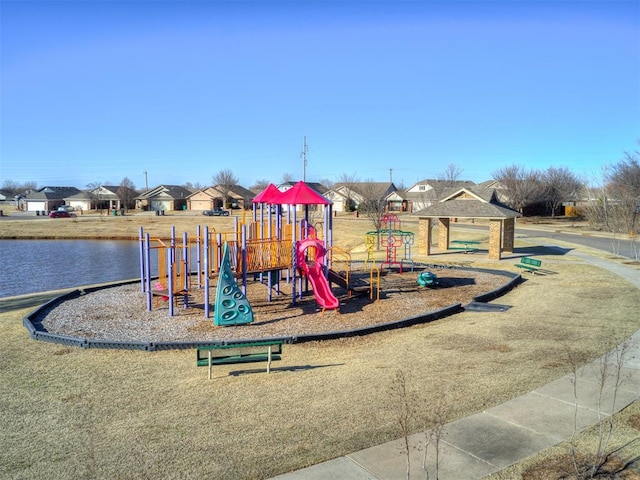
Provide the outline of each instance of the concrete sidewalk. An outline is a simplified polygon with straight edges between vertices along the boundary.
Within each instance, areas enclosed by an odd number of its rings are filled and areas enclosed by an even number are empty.
[[[619,411],[640,398],[640,330],[621,346],[592,363],[579,369],[576,376],[577,395],[574,395],[574,375],[566,376],[522,396],[477,414],[447,424],[442,435],[439,453],[439,479],[444,480],[480,479],[570,438],[573,432],[574,414],[577,408],[577,430],[581,431],[599,423],[598,412],[605,415]],[[403,480],[407,478],[407,461],[403,440],[397,440],[360,451],[297,471],[278,476],[274,480],[322,480],[326,479],[357,480]],[[429,445],[425,463],[424,448],[426,433],[410,436],[410,461],[412,478],[424,478],[423,462],[431,478],[435,478],[435,447]],[[640,273],[635,269],[575,252],[569,252],[588,262],[616,273],[640,288]],[[624,381],[617,391],[614,404],[613,371],[617,364],[623,365],[621,376]],[[608,366],[601,405],[598,407],[603,364]]]

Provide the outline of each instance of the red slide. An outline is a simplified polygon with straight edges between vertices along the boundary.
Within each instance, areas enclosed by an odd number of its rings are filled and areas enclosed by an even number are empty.
[[[333,294],[329,284],[323,273],[323,269],[325,249],[322,243],[316,239],[308,238],[298,243],[297,252],[297,264],[310,281],[314,294],[319,305],[325,309],[337,309],[339,306],[339,301]],[[305,258],[305,250],[310,247],[314,247],[316,250],[315,261],[308,262]]]

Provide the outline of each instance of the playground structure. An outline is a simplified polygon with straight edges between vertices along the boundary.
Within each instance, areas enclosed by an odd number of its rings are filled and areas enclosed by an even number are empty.
[[[292,306],[304,295],[303,277],[309,281],[316,299],[322,309],[339,309],[339,302],[332,292],[328,281],[329,259],[326,254],[332,247],[332,219],[330,202],[307,186],[301,181],[283,194],[272,184],[254,199],[252,221],[243,225],[236,216],[233,232],[219,232],[198,226],[195,236],[189,236],[186,231],[179,239],[173,226],[169,239],[152,238],[140,228],[140,264],[141,288],[147,299],[147,310],[152,310],[153,296],[164,298],[168,303],[170,316],[174,315],[175,302],[181,298],[186,309],[189,304],[189,293],[193,288],[204,289],[204,314],[207,319],[211,316],[210,290],[212,281],[217,280],[214,322],[217,326],[253,322],[250,304],[246,300],[246,286],[250,276],[267,285],[267,300],[271,302],[273,291],[280,293],[280,282],[283,277],[292,285]],[[323,220],[314,226],[310,224],[309,208],[323,205]],[[152,289],[151,260],[154,250],[157,254],[158,277]],[[297,205],[302,205],[304,218],[297,220]]]
[[[296,263],[302,274],[308,278],[310,282],[318,303],[322,308],[322,313],[326,309],[337,309],[339,306],[339,301],[333,294],[331,290],[330,285],[325,276],[325,250],[322,242],[314,238],[307,238],[297,243],[297,255]],[[310,248],[314,250],[310,255],[305,255]]]
[[[378,222],[378,230],[367,232],[365,239],[365,243],[367,251],[367,258],[365,261],[365,266],[369,263],[375,265],[374,251],[378,240],[385,249],[386,256],[385,261],[381,262],[381,269],[386,265],[389,268],[396,265],[400,274],[403,272],[403,264],[406,262],[411,265],[411,272],[414,268],[414,263],[411,254],[411,248],[414,243],[414,233],[401,230],[401,222],[398,216],[394,214],[384,214]],[[398,249],[403,247],[403,257],[398,261]]]

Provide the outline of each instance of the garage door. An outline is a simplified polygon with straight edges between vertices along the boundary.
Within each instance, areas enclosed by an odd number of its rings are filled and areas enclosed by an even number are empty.
[[[28,201],[27,206],[27,211],[32,211],[32,212],[45,210],[45,202],[43,201]]]

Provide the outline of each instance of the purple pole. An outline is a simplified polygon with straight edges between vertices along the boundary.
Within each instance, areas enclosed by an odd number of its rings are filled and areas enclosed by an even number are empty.
[[[145,280],[146,285],[147,299],[147,310],[150,311],[152,310],[152,294],[151,283],[150,250],[150,237],[147,232],[145,235],[145,250],[144,254],[145,256],[144,267],[144,271],[143,275]]]
[[[169,248],[167,251],[168,273],[168,285],[169,307],[169,316],[174,316],[174,297],[173,292],[174,288],[173,283],[173,262],[171,261],[173,256],[173,248]]]
[[[144,238],[143,227],[139,228],[140,260],[140,270],[141,286],[141,290],[144,294],[145,290],[145,265],[144,258],[145,260],[144,249]]]
[[[210,279],[209,256],[210,248],[209,235],[209,231],[208,226],[205,226],[204,235],[204,268],[205,276],[204,281],[205,285],[204,286],[205,290],[204,294],[204,298],[205,318],[210,318],[210,306],[209,297]]]

